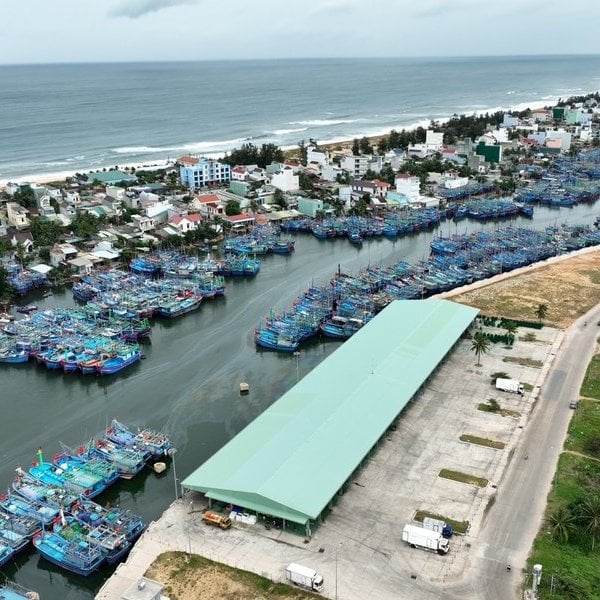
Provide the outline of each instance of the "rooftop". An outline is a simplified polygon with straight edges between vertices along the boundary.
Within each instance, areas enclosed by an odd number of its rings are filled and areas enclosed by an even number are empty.
[[[220,450],[183,481],[183,487],[205,493],[207,497],[302,524],[315,520],[404,408],[475,317],[478,310],[444,300],[395,301],[251,423]]]

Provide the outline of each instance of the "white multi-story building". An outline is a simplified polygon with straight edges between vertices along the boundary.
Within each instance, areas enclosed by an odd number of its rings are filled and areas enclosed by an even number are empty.
[[[418,177],[413,176],[406,174],[398,174],[395,179],[396,189],[397,192],[405,196],[411,204],[418,202],[420,195],[420,181]]]
[[[300,189],[299,182],[299,176],[294,174],[293,168],[285,165],[281,170],[275,173],[271,177],[271,185],[279,189],[284,192],[298,191]]]
[[[428,150],[436,152],[441,150],[443,146],[443,132],[435,132],[432,130],[426,130],[426,138],[425,145]]]
[[[180,160],[180,177],[182,184],[189,188],[190,190],[194,190],[216,185],[226,185],[231,179],[231,166],[216,160],[204,158],[185,157],[185,161]]]
[[[307,164],[311,163],[316,163],[322,166],[328,165],[328,152],[319,150],[316,146],[310,145],[307,149]]]
[[[7,218],[8,224],[18,229],[24,228],[28,226],[30,222],[28,217],[29,211],[23,207],[19,204],[14,202],[9,202],[6,204]]]

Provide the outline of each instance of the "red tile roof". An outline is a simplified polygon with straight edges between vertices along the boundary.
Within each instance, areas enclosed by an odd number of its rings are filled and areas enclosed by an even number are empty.
[[[236,215],[224,216],[223,218],[231,222],[240,222],[254,220],[254,216],[246,214],[238,214],[240,215]]]
[[[205,204],[212,203],[218,203],[220,200],[217,194],[205,194],[197,197],[196,200],[201,203]]]
[[[197,164],[199,163],[199,159],[195,157],[191,156],[183,156],[178,159],[177,158],[177,162],[187,165],[192,165]]]

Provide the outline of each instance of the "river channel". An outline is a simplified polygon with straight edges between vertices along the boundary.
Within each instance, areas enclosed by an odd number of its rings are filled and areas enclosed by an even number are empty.
[[[369,264],[389,264],[402,259],[413,263],[427,256],[432,236],[512,225],[538,228],[563,223],[593,223],[600,205],[583,205],[569,209],[536,208],[534,220],[520,218],[482,225],[473,221],[445,222],[437,229],[397,240],[371,239],[358,249],[344,239],[320,241],[308,234],[296,235],[296,252],[289,256],[264,256],[260,273],[253,279],[229,280],[225,297],[202,303],[200,310],[171,321],[155,320],[151,340],[144,348],[145,359],[121,375],[106,378],[57,373],[34,365],[0,365],[0,394],[2,410],[0,422],[0,486],[8,486],[17,465],[30,466],[40,445],[49,459],[59,448],[59,441],[76,447],[104,429],[113,417],[129,425],[145,425],[166,431],[179,449],[166,472],[158,476],[149,469],[130,482],[120,481],[97,500],[102,503],[117,503],[138,513],[147,521],[158,518],[175,496],[175,485],[201,464],[273,402],[339,346],[339,342],[312,342],[301,348],[299,356],[256,350],[252,332],[266,314],[286,310],[297,295],[312,284],[325,284],[338,268],[350,274]],[[2,568],[3,575],[39,592],[44,600],[78,600],[91,598],[113,570],[105,569],[88,578],[71,575],[43,560],[32,548]],[[22,303],[34,302],[39,308],[74,305],[69,288],[43,300],[40,293],[23,298]],[[250,383],[250,395],[239,396],[239,382]]]

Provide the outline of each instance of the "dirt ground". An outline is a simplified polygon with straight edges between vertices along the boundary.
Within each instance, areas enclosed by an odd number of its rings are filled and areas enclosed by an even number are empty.
[[[581,315],[600,302],[600,251],[574,257],[474,290],[452,297],[455,301],[478,308],[485,314],[527,320],[537,320],[536,311],[540,304],[546,304],[548,308],[545,323],[560,328],[566,328]]]
[[[315,600],[317,596],[283,584],[276,584],[255,574],[239,570],[217,563],[196,555],[189,557],[183,552],[167,552],[158,556],[144,576],[165,584],[164,594],[173,600]]]

